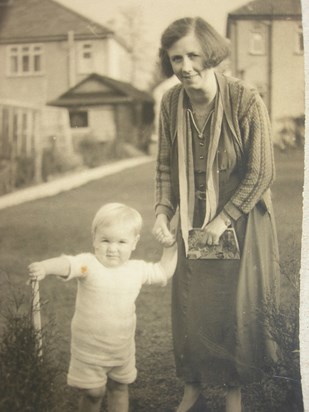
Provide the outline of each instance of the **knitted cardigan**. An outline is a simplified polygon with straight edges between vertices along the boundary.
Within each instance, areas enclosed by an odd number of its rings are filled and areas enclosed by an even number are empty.
[[[225,118],[234,137],[236,150],[240,169],[241,181],[235,192],[225,205],[224,210],[232,219],[236,220],[243,214],[247,214],[260,201],[266,209],[270,211],[270,194],[268,189],[274,180],[275,168],[269,116],[264,103],[257,91],[240,80],[215,73],[222,99]],[[161,104],[159,132],[159,141],[156,170],[156,215],[163,213],[171,219],[175,212],[178,205],[178,201],[173,190],[171,177],[172,159],[172,146],[177,136],[177,108],[179,93],[183,85],[179,84],[170,89],[164,94]]]

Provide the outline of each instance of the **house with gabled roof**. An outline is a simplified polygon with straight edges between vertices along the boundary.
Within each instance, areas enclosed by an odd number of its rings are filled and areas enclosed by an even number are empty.
[[[29,184],[32,179],[38,182],[55,171],[44,172],[45,158],[51,156],[62,161],[61,170],[68,170],[79,163],[82,150],[78,144],[83,138],[85,145],[91,143],[94,152],[98,149],[99,156],[104,153],[104,146],[113,151],[115,147],[122,153],[129,153],[121,149],[123,144],[130,143],[127,151],[136,152],[132,145],[145,150],[150,139],[153,114],[152,97],[128,84],[131,77],[131,52],[125,42],[113,30],[89,19],[53,0],[0,0],[0,193],[6,192],[19,185],[18,176],[27,174],[27,180],[21,184]],[[19,172],[27,164],[27,173]]]
[[[93,73],[81,81],[56,99],[49,102],[48,105],[67,108],[69,111],[73,137],[76,145],[83,137],[89,135],[97,141],[108,142],[115,139],[119,142],[128,143],[132,144],[142,150],[147,151],[151,135],[154,116],[154,101],[150,94],[137,89],[127,82],[123,82],[109,77],[100,75]]]
[[[136,89],[128,83],[131,78],[132,60],[131,51],[123,39],[118,36],[113,30],[86,17],[66,7],[54,0],[0,0],[0,87],[0,116],[6,116],[11,136],[15,134],[14,130],[28,129],[30,142],[32,138],[32,124],[30,112],[26,114],[4,105],[4,101],[11,100],[43,107],[52,102],[67,113],[71,128],[74,146],[76,147],[75,137],[88,135],[100,141],[112,141],[120,138],[122,127],[127,129],[126,140],[143,148],[149,126],[145,126],[144,121],[152,111],[152,97]],[[62,136],[55,136],[54,129],[49,133],[47,125],[41,138],[44,148],[50,140],[54,142],[62,142]],[[114,94],[112,102],[104,96],[102,101],[102,77],[109,79],[108,94]],[[74,104],[62,104],[64,96],[74,95]],[[87,92],[76,95],[79,88],[92,89]],[[101,95],[96,104],[89,97]],[[6,131],[0,126],[0,141]],[[88,77],[94,72],[97,80]],[[115,103],[121,93],[121,102]],[[123,122],[119,129],[120,118]]]
[[[275,133],[286,128],[286,121],[292,118],[298,119],[304,115],[304,95],[305,91],[304,74],[304,51],[301,6],[300,0],[254,0],[228,14],[227,25],[227,36],[231,41],[232,52],[231,57],[231,69],[234,76],[241,78],[257,87],[268,108]]]
[[[11,0],[1,7],[0,48],[0,97],[5,98],[12,98],[38,104],[44,104],[48,101],[55,98],[93,72],[112,77],[119,80],[126,81],[130,79],[131,56],[130,51],[123,40],[118,37],[113,31],[83,16],[53,0]]]

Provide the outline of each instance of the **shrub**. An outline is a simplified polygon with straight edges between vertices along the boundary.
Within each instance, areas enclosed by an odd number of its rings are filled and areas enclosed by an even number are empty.
[[[279,130],[275,133],[274,138],[274,145],[283,151],[292,148],[303,148],[305,141],[305,115],[301,115],[296,117],[284,117],[278,120],[279,126]]]
[[[56,363],[53,357],[55,346],[55,336],[53,336],[53,325],[49,324],[42,328],[43,346],[43,356],[40,356],[40,349],[37,344],[38,333],[32,325],[31,310],[27,304],[25,296],[19,292],[12,292],[12,294],[5,304],[5,309],[1,311],[4,321],[4,328],[0,343],[0,412],[50,412],[59,411],[59,402],[61,391],[58,379],[62,373],[60,365]]]
[[[15,168],[13,163],[6,159],[0,158],[0,196],[7,193],[11,192],[14,189],[15,185]]]
[[[262,380],[257,382],[246,385],[242,388],[242,394],[243,410],[247,412],[303,412],[300,370],[299,347],[299,281],[298,270],[299,262],[298,258],[295,254],[296,247],[291,244],[290,255],[286,255],[284,260],[281,265],[281,271],[283,287],[281,302],[279,307],[275,304],[271,295],[267,298],[258,314],[261,320],[266,323],[266,328],[270,336],[277,345],[278,349],[278,359],[268,364]],[[224,391],[220,388],[207,388],[207,399],[212,411],[220,411],[224,409]]]
[[[44,149],[42,159],[42,177],[44,181],[47,181],[50,176],[62,174],[71,170],[73,170],[80,166],[80,160],[76,154],[71,154],[71,155],[61,151],[55,147],[52,147]]]
[[[85,166],[92,168],[96,167],[108,162],[125,157],[128,157],[125,151],[124,146],[122,143],[114,141],[106,142],[102,142],[97,140],[90,135],[83,138],[79,143],[79,151],[83,159]]]
[[[33,182],[34,178],[35,170],[35,161],[34,157],[23,157],[21,156],[16,158],[16,166],[15,185],[17,188],[25,186]]]
[[[298,343],[298,331],[297,310],[296,306],[292,305],[288,308],[276,308],[271,299],[269,298],[266,303],[266,313],[269,331],[272,338],[278,345],[278,359],[269,366],[269,370],[261,382],[255,383],[247,386],[247,403],[252,406],[247,411],[254,412],[300,412],[303,410],[300,378],[300,373]]]
[[[281,265],[281,272],[284,285],[283,289],[289,291],[282,295],[280,307],[277,307],[270,295],[265,302],[260,314],[262,319],[266,322],[266,326],[269,334],[273,341],[277,344],[278,350],[278,357],[276,361],[269,365],[269,370],[261,382],[250,385],[246,388],[247,395],[248,411],[253,412],[303,412],[300,369],[299,348],[299,282],[297,257],[293,256],[286,256],[285,262]],[[291,248],[291,253],[296,249]]]
[[[95,139],[88,137],[81,140],[79,144],[79,151],[83,159],[85,166],[92,168],[101,165],[106,160],[107,156],[107,149],[104,143],[97,142]]]

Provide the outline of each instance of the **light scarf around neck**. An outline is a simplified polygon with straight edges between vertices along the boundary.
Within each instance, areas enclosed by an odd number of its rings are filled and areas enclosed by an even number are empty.
[[[178,164],[180,203],[180,222],[186,253],[188,253],[188,235],[193,226],[193,218],[195,198],[194,175],[194,164],[192,148],[192,133],[190,127],[190,122],[188,109],[184,106],[184,89],[181,89],[178,100],[177,115]],[[210,141],[207,155],[206,178],[206,211],[202,228],[203,228],[216,216],[219,197],[219,187],[218,164],[217,153],[221,129],[223,114],[223,106],[221,96],[218,87],[215,104],[215,108],[210,129]]]

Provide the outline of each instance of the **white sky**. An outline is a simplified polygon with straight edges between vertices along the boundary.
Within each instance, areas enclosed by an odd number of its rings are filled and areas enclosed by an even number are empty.
[[[227,13],[249,2],[249,0],[56,0],[60,3],[104,25],[109,20],[116,16],[122,8],[132,4],[137,6],[144,20],[148,32],[144,34],[154,43],[154,47],[158,47],[161,34],[168,24],[179,18],[187,16],[201,16],[216,28],[221,34],[225,35],[226,29],[226,25]]]

